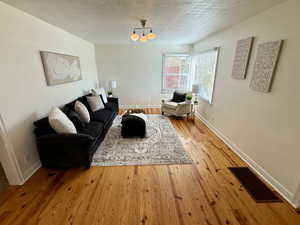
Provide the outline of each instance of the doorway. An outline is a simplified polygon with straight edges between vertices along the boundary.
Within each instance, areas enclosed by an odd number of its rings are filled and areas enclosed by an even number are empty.
[[[0,115],[0,163],[1,167],[0,172],[0,179],[4,176],[9,185],[20,185],[24,184],[24,179],[18,162],[14,151],[13,146],[10,140],[1,114]]]

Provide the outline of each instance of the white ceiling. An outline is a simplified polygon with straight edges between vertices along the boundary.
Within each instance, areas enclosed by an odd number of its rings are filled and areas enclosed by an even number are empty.
[[[148,19],[147,25],[152,26],[154,31],[158,36],[156,40],[151,42],[159,44],[190,44],[202,39],[215,32],[238,23],[248,18],[285,0],[47,0],[1,0],[7,3],[47,22],[62,28],[84,39],[97,44],[124,44],[131,43],[129,36],[132,28],[140,25],[139,19]]]

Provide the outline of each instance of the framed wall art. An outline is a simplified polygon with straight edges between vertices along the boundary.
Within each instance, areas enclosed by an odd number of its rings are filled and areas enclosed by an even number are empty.
[[[250,88],[253,90],[266,93],[271,91],[271,89],[273,78],[275,73],[279,58],[283,42],[281,39],[277,41],[270,42],[259,44],[258,49],[254,65],[254,68],[252,78],[250,82]]]
[[[80,66],[80,59],[78,56],[74,56],[57,53],[49,52],[45,51],[41,51],[40,53],[41,55],[44,71],[47,83],[48,86],[57,85],[70,82],[78,81],[82,79],[81,71]]]

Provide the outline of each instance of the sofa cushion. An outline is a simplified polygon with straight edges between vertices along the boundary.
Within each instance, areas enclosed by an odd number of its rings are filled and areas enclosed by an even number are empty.
[[[72,110],[65,106],[62,110],[73,123],[75,126],[77,130],[81,130],[85,128],[86,124],[85,123],[80,117],[80,115],[76,112]]]
[[[93,95],[89,94],[78,98],[75,100],[71,102],[66,104],[66,106],[70,108],[72,110],[74,110],[76,101],[79,101],[85,105],[89,112],[91,112],[91,110],[87,101],[87,97],[86,99],[87,96],[91,96]]]
[[[84,134],[86,134],[91,136],[95,138],[99,137],[102,133],[104,129],[104,124],[101,122],[92,121],[88,124],[87,124],[83,130],[79,131],[79,133]]]
[[[182,93],[177,91],[176,90],[173,94],[172,102],[178,102],[176,103],[183,102],[186,100],[186,93]]]
[[[164,107],[170,108],[176,110],[176,109],[178,105],[178,103],[174,102],[169,101],[171,102],[166,102],[164,103]]]
[[[103,110],[99,110],[91,114],[91,120],[94,121],[105,123],[104,124],[105,127],[109,121],[110,122],[114,114],[113,112],[107,109],[101,109]]]
[[[47,129],[51,128],[52,130],[52,128],[49,123],[48,118],[49,117],[45,117],[41,119],[34,122],[33,124],[34,124],[36,128]]]
[[[66,104],[65,107],[67,107],[72,110],[75,110],[75,104],[77,100],[77,99],[73,101]]]
[[[34,122],[34,124],[36,128],[34,131],[34,133],[35,133],[37,137],[44,136],[42,135],[54,134],[56,133],[54,129],[51,127],[49,122],[48,117],[45,117],[41,119]]]

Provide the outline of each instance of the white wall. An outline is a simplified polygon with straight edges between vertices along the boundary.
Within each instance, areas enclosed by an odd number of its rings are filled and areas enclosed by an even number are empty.
[[[293,198],[300,181],[300,150],[299,146],[300,124],[300,97],[299,90],[300,78],[299,74],[300,38],[299,22],[300,18],[300,0],[290,0],[264,12],[240,24],[206,39],[195,44],[193,50],[195,52],[217,46],[221,47],[213,104],[209,105],[204,102],[200,103],[198,112],[205,119],[235,146],[255,165],[273,184],[291,200]],[[258,44],[267,41],[280,40],[285,40],[280,60],[271,92],[266,94],[253,91],[248,88],[253,69],[253,64]],[[252,55],[249,69],[246,80],[235,80],[231,78],[232,68],[236,43],[240,39],[250,37],[255,35],[254,51]]]
[[[36,149],[33,133],[33,121],[40,118],[48,113],[52,106],[59,106],[72,100],[81,95],[95,85],[97,81],[97,72],[95,60],[94,45],[83,40],[52,25],[46,23],[19,10],[0,2],[0,25],[1,29],[0,42],[0,113],[3,117],[10,141],[13,143],[13,147],[25,179],[39,166],[39,158]],[[45,79],[39,51],[44,50],[75,55],[80,57],[83,80],[78,82],[71,83],[47,87]]]
[[[190,51],[190,46],[186,45],[162,45],[140,44],[132,44],[130,45],[96,45],[96,58],[98,70],[99,81],[101,86],[106,86],[110,80],[116,80],[118,86],[115,92],[120,98],[121,105],[134,106],[138,105],[143,106],[155,106],[160,105],[161,101],[165,96],[160,94],[161,93],[162,77],[162,53],[185,53]]]

